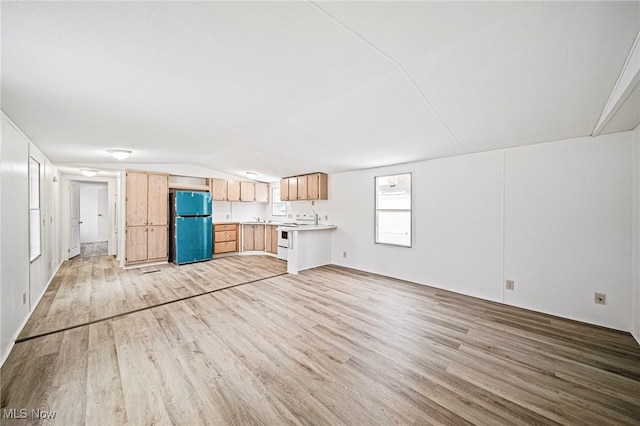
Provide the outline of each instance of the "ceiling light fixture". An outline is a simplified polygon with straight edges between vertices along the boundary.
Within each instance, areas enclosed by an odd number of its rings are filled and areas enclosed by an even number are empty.
[[[129,157],[129,156],[132,152],[131,150],[119,149],[112,149],[106,151],[115,158],[119,160],[123,160]]]
[[[246,171],[246,175],[251,178],[254,178],[258,176],[259,174],[256,172],[252,171],[248,171],[247,173]]]
[[[96,170],[86,169],[81,170],[81,172],[84,176],[91,177],[93,177],[97,175],[98,171]]]

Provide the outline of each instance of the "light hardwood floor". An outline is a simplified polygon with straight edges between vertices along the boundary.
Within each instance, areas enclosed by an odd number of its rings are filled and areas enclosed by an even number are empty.
[[[142,310],[17,343],[1,372],[1,410],[29,409],[28,420],[2,420],[2,425],[39,423],[30,416],[32,408],[56,411],[55,419],[42,424],[76,425],[149,424],[255,424],[358,425],[417,424],[485,425],[552,424],[601,425],[640,424],[640,346],[627,334],[489,302],[428,287],[334,266],[320,267],[295,276],[282,274],[284,263],[270,257],[237,256],[191,265],[121,271],[109,258],[69,262],[62,267],[46,300],[37,309],[28,325],[27,339],[44,330],[54,331],[55,327],[75,325],[119,310],[100,311],[99,303]],[[84,307],[74,311],[76,298]],[[167,304],[171,297],[183,300]]]

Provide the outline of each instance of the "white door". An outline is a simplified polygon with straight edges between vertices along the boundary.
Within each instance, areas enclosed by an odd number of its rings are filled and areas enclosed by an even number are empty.
[[[103,242],[108,241],[109,237],[109,229],[108,206],[108,189],[106,184],[102,187],[98,188],[97,193],[97,230],[98,240],[96,241]]]
[[[69,259],[80,254],[80,223],[81,225],[80,216],[80,188],[78,184],[70,181],[70,234],[69,255]]]

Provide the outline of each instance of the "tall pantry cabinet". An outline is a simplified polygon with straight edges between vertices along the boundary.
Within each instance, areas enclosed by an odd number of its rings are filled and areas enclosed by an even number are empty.
[[[168,260],[168,175],[166,174],[126,171],[126,197],[125,206],[126,212],[125,265]]]

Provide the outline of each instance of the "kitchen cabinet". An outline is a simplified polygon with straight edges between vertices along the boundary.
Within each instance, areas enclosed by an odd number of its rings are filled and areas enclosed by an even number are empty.
[[[278,230],[277,232],[278,225],[266,225],[265,236],[265,251],[273,254],[277,254],[278,244]]]
[[[228,184],[227,180],[223,179],[212,178],[210,181],[210,191],[212,195],[212,201],[227,201],[227,196]]]
[[[249,182],[241,181],[240,184],[240,201],[255,201],[255,185],[253,182]]]
[[[245,224],[242,227],[242,233],[243,251],[265,251],[265,225]]]
[[[284,178],[280,180],[280,197],[281,201],[288,201],[290,200],[289,195],[289,188],[288,179]]]
[[[313,174],[307,175],[307,190],[308,200],[328,200],[328,176],[323,173],[315,173]]]
[[[297,179],[297,200],[307,200],[308,198],[308,188],[307,184],[308,182],[306,174],[305,176],[299,176],[295,179]]]
[[[328,200],[328,176],[323,173],[314,173],[312,174],[283,178],[280,180],[280,193],[282,201],[317,200]]]
[[[219,254],[223,253],[236,252],[238,251],[238,224],[214,224],[214,254]]]
[[[155,261],[168,261],[168,175],[164,174],[126,171],[125,221],[125,265]]]
[[[258,202],[269,202],[269,184],[260,182],[256,182],[255,185],[255,201]]]
[[[240,193],[241,195],[240,183],[239,181],[227,181],[227,201],[240,201]]]

